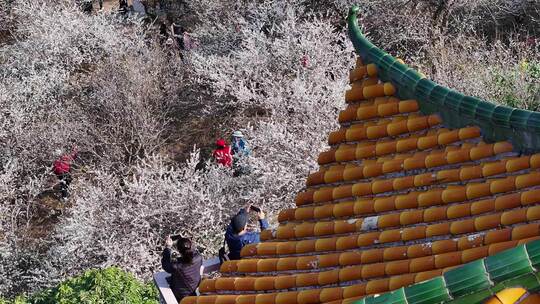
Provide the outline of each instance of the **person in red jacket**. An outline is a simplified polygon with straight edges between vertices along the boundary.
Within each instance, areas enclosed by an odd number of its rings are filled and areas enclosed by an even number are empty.
[[[62,151],[57,149],[57,153],[60,157],[54,161],[53,166],[53,171],[59,180],[60,184],[60,189],[62,197],[65,200],[69,196],[68,189],[70,182],[71,184],[72,178],[70,173],[71,169],[71,164],[76,157],[78,153],[77,148],[74,148],[70,154],[66,154],[62,155]]]
[[[216,161],[220,164],[227,167],[231,167],[232,163],[232,157],[231,148],[230,146],[226,144],[225,140],[219,138],[216,142],[216,148],[213,153],[213,156]]]

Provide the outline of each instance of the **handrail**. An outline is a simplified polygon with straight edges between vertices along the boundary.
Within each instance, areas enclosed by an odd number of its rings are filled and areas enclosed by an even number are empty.
[[[363,35],[358,23],[357,15],[359,11],[359,6],[354,6],[349,10],[348,21],[348,33],[356,51],[365,63],[372,63],[377,66],[378,76],[381,80],[391,82],[396,86],[398,96],[403,99],[414,99],[418,101],[422,113],[426,114],[439,113],[445,125],[451,128],[459,128],[469,125],[475,125],[481,127],[483,139],[488,142],[503,141],[507,140],[511,142],[515,150],[524,153],[530,153],[540,151],[540,113],[491,103],[475,97],[465,95],[438,84],[426,78],[415,70],[402,63],[392,56],[374,45]]]

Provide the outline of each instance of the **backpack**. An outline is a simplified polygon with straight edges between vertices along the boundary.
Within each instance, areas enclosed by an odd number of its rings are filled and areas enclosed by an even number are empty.
[[[228,255],[228,253],[226,249],[226,240],[224,239],[223,245],[219,250],[218,254],[220,262],[220,266],[221,265],[226,261],[229,261],[230,259]]]

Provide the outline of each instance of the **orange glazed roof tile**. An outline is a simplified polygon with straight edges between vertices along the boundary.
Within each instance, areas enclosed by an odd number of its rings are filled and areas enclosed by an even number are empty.
[[[468,124],[450,122],[454,117],[434,111],[424,111],[426,101],[414,97],[402,84],[392,81],[391,69],[384,67],[384,62],[396,59],[381,51],[379,65],[370,60],[373,48],[363,49],[368,42],[362,42],[353,12],[349,20],[353,41],[361,56],[349,76],[352,88],[345,93],[346,108],[339,114],[340,129],[330,133],[328,140],[330,147],[319,155],[320,170],[307,176],[306,188],[296,196],[296,208],[282,210],[278,217],[279,227],[261,233],[262,243],[246,245],[241,252],[242,260],[225,262],[220,269],[222,277],[215,279],[204,279],[200,286],[201,296],[184,298],[181,303],[288,304],[351,303],[437,303],[454,301],[465,294],[451,284],[457,266],[476,261],[485,264],[480,272],[489,271],[490,282],[498,282],[492,266],[504,259],[504,250],[527,250],[529,257],[535,248],[519,246],[540,239],[540,154],[518,152],[527,150],[499,137],[485,138],[486,126],[471,119]],[[440,284],[438,300],[414,300],[414,291],[427,285]],[[479,303],[491,294],[487,294],[482,298],[469,296],[466,303]],[[382,296],[388,302],[377,302],[375,294],[395,291]],[[389,301],[402,295],[410,302]],[[501,293],[489,302],[498,303]]]

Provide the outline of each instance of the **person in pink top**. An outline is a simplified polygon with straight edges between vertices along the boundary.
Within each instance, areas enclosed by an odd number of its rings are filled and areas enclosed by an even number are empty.
[[[68,190],[69,184],[71,183],[72,179],[70,172],[71,170],[71,165],[78,153],[76,146],[70,154],[62,154],[62,150],[57,150],[56,152],[59,158],[54,161],[53,166],[53,172],[57,177],[60,183],[60,188],[63,200],[66,200],[69,195]]]
[[[213,153],[213,156],[217,163],[227,167],[231,167],[232,165],[232,157],[231,148],[230,146],[226,144],[225,140],[219,138],[216,142],[216,148]]]

